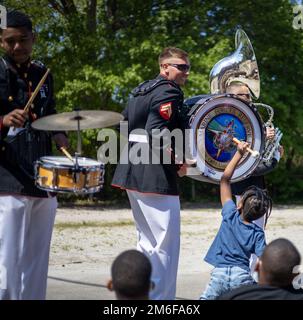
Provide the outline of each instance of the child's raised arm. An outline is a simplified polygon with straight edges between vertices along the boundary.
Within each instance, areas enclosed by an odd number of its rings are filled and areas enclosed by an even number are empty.
[[[225,169],[220,182],[220,192],[221,202],[222,206],[223,206],[225,202],[232,199],[232,194],[230,185],[230,181],[234,172],[235,169],[240,160],[246,151],[246,150],[249,145],[247,142],[240,142],[237,147],[237,151]]]

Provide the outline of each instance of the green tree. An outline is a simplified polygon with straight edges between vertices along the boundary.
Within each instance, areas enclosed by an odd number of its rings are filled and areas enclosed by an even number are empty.
[[[275,123],[284,131],[283,142],[287,153],[279,168],[269,176],[271,189],[280,200],[299,197],[302,189],[302,180],[294,179],[302,169],[303,141],[302,137],[303,117],[301,105],[302,101],[303,74],[302,61],[302,31],[293,29],[292,24],[293,17],[292,2],[284,0],[267,1],[261,0],[250,1],[178,0],[143,0],[26,0],[8,0],[2,2],[5,6],[19,9],[31,15],[35,24],[38,37],[34,55],[46,63],[55,75],[56,92],[59,112],[70,111],[77,107],[84,109],[121,111],[132,88],[142,81],[153,77],[158,73],[157,56],[163,47],[172,45],[185,49],[190,53],[192,68],[189,82],[185,90],[186,97],[209,92],[208,74],[216,62],[234,51],[234,35],[237,27],[241,25],[250,38],[255,50],[261,76],[261,102],[272,105],[275,110]],[[191,196],[190,191],[195,184],[197,197],[216,194],[217,190],[215,186],[194,182],[187,178],[182,180],[182,193],[188,200]],[[95,139],[97,131],[87,130],[83,134],[85,156],[95,158],[98,145]],[[114,168],[108,165],[104,197],[119,197],[121,192],[113,192],[109,185]],[[71,134],[74,149],[76,145],[76,138]]]

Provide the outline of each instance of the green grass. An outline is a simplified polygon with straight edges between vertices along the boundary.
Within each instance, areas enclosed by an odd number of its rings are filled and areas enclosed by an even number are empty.
[[[56,223],[55,226],[56,229],[71,229],[88,228],[90,227],[97,228],[95,227],[112,228],[117,227],[130,226],[134,225],[134,222],[130,220],[125,220],[127,221],[107,222],[93,222],[95,221],[88,222],[84,221],[80,222],[68,222]]]

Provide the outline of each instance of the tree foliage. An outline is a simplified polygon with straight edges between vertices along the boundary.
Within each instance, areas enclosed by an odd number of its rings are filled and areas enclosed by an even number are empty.
[[[38,37],[34,55],[50,66],[55,77],[56,93],[59,112],[70,111],[77,107],[84,109],[121,111],[132,88],[142,81],[153,77],[158,73],[157,57],[162,48],[170,45],[182,48],[190,53],[192,68],[189,82],[184,91],[186,97],[209,92],[208,74],[216,62],[234,51],[234,36],[236,28],[240,26],[246,31],[254,47],[261,76],[261,96],[260,101],[273,106],[275,110],[275,123],[284,131],[283,142],[286,153],[277,170],[268,177],[271,189],[279,200],[299,198],[302,188],[303,118],[302,109],[303,67],[302,30],[293,29],[293,1],[279,0],[271,1],[257,0],[253,1],[173,0],[159,1],[153,0],[26,0],[8,0],[2,2],[5,6],[22,10],[30,15],[33,19]],[[185,198],[192,197],[188,192],[195,183],[197,197],[205,195],[210,186],[185,179],[182,184],[182,191]],[[92,130],[83,133],[86,156],[96,157],[97,142],[93,140]],[[115,196],[110,190],[109,184],[112,177],[108,176],[104,195]],[[109,168],[108,173],[112,174],[114,168]],[[75,138],[71,139],[75,148]]]

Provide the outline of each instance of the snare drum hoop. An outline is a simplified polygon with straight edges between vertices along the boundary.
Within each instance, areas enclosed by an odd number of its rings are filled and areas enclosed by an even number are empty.
[[[264,133],[265,131],[263,123],[256,109],[249,107],[246,103],[232,95],[221,95],[219,96],[215,96],[208,99],[203,98],[196,102],[195,110],[190,119],[190,126],[192,130],[190,137],[190,149],[193,157],[197,159],[197,166],[202,173],[212,180],[214,180],[210,182],[219,183],[224,170],[216,168],[215,169],[206,162],[202,154],[197,149],[201,141],[204,147],[205,145],[205,133],[206,125],[204,129],[199,129],[199,126],[205,117],[215,109],[224,104],[225,105],[232,106],[244,114],[251,124],[252,131],[252,141],[251,148],[260,152],[261,155],[264,145]],[[240,166],[237,167],[231,180],[232,182],[241,181],[251,174],[258,165],[261,159],[262,158],[254,158],[247,154],[246,157],[241,161]],[[195,178],[195,175],[190,177]],[[196,178],[200,181],[199,177]]]
[[[69,188],[59,187],[56,186],[52,188],[53,187],[44,187],[37,184],[35,185],[42,190],[49,192],[60,193],[64,193],[69,194],[73,193],[74,194],[89,194],[98,192],[103,188],[103,184],[99,186],[95,187],[84,188],[80,189],[75,188],[73,189]]]
[[[46,168],[53,168],[66,169],[73,168],[75,165],[68,158],[61,156],[45,156],[40,158],[37,162],[42,165]],[[95,171],[100,168],[102,169],[104,168],[104,164],[95,160],[89,158],[83,157],[78,157],[78,163],[80,168],[83,168],[88,169],[91,171]]]
[[[83,157],[78,157],[79,164],[79,168],[88,170],[88,172],[95,172],[100,170],[100,182],[99,180],[100,185],[92,187],[79,189],[76,188],[72,189],[69,187],[62,187],[56,186],[50,187],[40,186],[37,182],[39,178],[39,168],[40,166],[46,169],[70,169],[74,167],[74,164],[70,160],[65,157],[55,156],[45,156],[38,159],[35,163],[35,182],[36,186],[42,190],[52,192],[69,193],[86,194],[95,193],[101,190],[103,186],[104,182],[104,164],[95,160],[89,158]],[[65,163],[61,163],[64,161]]]

